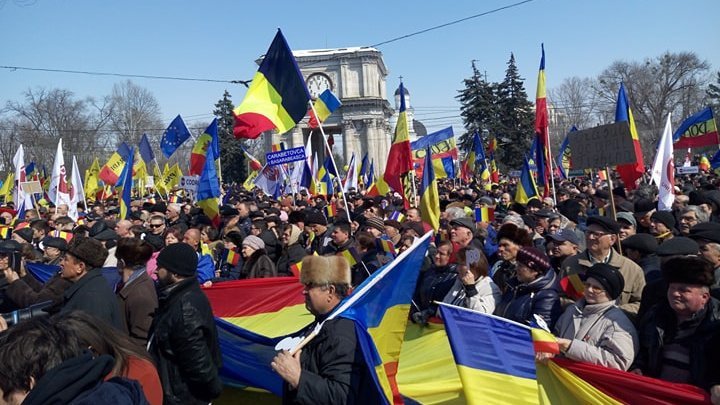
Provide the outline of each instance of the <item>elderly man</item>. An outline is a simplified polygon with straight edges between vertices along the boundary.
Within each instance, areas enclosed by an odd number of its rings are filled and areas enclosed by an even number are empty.
[[[616,221],[604,216],[590,216],[587,221],[587,231],[585,232],[586,250],[568,258],[562,263],[560,271],[560,279],[574,274],[584,275],[586,270],[596,263],[601,262],[618,268],[625,281],[625,286],[619,298],[619,307],[625,311],[631,318],[638,313],[643,289],[646,285],[643,270],[635,263],[618,253],[613,247],[617,243],[620,226]],[[564,300],[564,304],[569,304],[569,300]]]
[[[691,205],[681,209],[678,214],[679,223],[678,228],[682,236],[688,236],[691,228],[700,223],[708,222],[709,216],[705,211],[701,210],[698,206]]]
[[[303,293],[307,309],[315,316],[315,321],[298,333],[300,337],[309,335],[319,323],[324,322],[318,334],[301,349],[293,354],[289,351],[281,351],[271,362],[272,369],[277,372],[284,381],[283,388],[283,403],[317,404],[380,403],[381,398],[361,398],[377,392],[369,378],[367,367],[359,352],[356,328],[352,320],[340,317],[326,320],[327,316],[350,292],[350,267],[344,258],[336,256],[308,256],[303,259],[300,280],[304,287]]]
[[[132,221],[127,220],[124,219],[117,221],[115,227],[115,231],[117,234],[118,238],[132,237],[133,236],[131,232],[130,233],[130,229],[133,225]]]
[[[475,237],[476,227],[474,222],[470,218],[465,217],[461,218],[453,219],[450,223],[451,228],[450,235],[451,240],[455,246],[455,252],[459,251],[459,249],[470,246],[475,248],[480,251],[484,251],[484,247],[481,241]]]
[[[720,301],[711,297],[709,288],[714,282],[711,265],[701,257],[675,257],[663,264],[663,274],[668,284],[666,299],[653,307],[642,319],[639,324],[640,346],[637,358],[631,370],[636,373],[673,382],[693,384],[711,392],[713,404],[720,400],[720,348]]]
[[[715,298],[720,299],[720,224],[713,222],[706,222],[695,226],[691,229],[689,237],[697,242],[699,246],[701,256],[710,262],[714,270],[715,283],[711,288],[711,293]]]
[[[209,254],[203,254],[201,247],[201,231],[195,228],[190,228],[184,233],[182,242],[187,244],[193,248],[198,256],[197,271],[197,278],[200,283],[204,283],[210,280],[214,277],[214,264],[212,260],[212,256]]]

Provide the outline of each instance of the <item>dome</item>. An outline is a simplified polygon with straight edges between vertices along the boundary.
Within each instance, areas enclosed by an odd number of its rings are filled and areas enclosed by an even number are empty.
[[[410,94],[408,88],[406,87],[404,87],[404,93],[407,97]],[[398,87],[393,95],[398,96],[400,95],[400,87]]]

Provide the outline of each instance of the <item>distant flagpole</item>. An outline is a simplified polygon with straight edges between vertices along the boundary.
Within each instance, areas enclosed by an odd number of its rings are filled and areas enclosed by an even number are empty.
[[[333,156],[332,149],[329,145],[326,138],[323,127],[322,123],[318,121],[318,127],[320,130],[322,139],[326,149],[329,151],[330,158],[334,168],[336,174],[337,174],[336,178],[341,190],[343,187],[342,183],[339,179],[339,171]],[[351,218],[346,198],[344,192],[341,192],[345,210],[347,215],[347,220],[350,222]],[[311,99],[308,103],[314,114],[318,116]]]

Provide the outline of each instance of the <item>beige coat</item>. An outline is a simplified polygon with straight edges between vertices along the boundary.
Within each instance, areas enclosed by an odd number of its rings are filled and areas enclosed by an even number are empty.
[[[613,301],[599,304],[587,305],[584,298],[569,306],[561,316],[555,326],[556,337],[573,340],[564,356],[574,360],[586,362],[626,371],[633,362],[639,342],[637,333],[635,328],[624,312],[617,307]]]
[[[629,259],[621,255],[613,249],[608,264],[618,268],[624,279],[625,286],[619,298],[619,308],[626,312],[632,320],[637,313],[639,309],[642,293],[646,283],[644,273],[641,267]],[[588,252],[584,251],[580,253],[569,257],[564,260],[560,269],[560,279],[572,274],[578,274],[583,275],[592,265],[588,257]],[[569,301],[563,300],[563,306],[567,305]]]

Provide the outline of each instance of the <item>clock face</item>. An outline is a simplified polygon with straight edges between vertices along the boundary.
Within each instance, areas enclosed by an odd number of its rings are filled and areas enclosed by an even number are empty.
[[[311,74],[307,79],[307,84],[311,97],[316,98],[323,92],[328,89],[332,90],[332,85],[329,78],[325,74]]]

